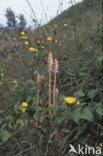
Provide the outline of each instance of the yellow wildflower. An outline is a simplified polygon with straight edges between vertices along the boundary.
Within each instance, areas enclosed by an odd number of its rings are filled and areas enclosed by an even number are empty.
[[[5,31],[3,30],[2,28],[1,32]]]
[[[36,18],[33,18],[33,21],[36,21]]]
[[[24,35],[26,33],[22,32],[21,31],[21,35]]]
[[[55,44],[56,43],[59,41],[55,40]]]
[[[80,104],[80,101],[77,101],[77,104]]]
[[[4,74],[2,73],[1,72],[1,76],[4,77]]]
[[[5,62],[8,63],[9,62],[6,58]]]
[[[41,46],[42,49],[44,49],[44,46]]]
[[[27,39],[29,37],[25,36],[20,37],[23,39]]]
[[[59,25],[55,24],[55,28],[59,27],[57,26]]]
[[[17,40],[16,39],[14,36],[13,40]]]
[[[25,107],[29,106],[28,105],[28,103],[24,102],[22,102],[22,106]]]
[[[27,41],[25,41],[25,45],[28,45],[30,43]]]
[[[69,97],[65,98],[65,101],[70,104],[77,102],[75,101],[77,100],[73,97]]]
[[[46,77],[42,76],[39,78],[43,79]]]
[[[17,79],[16,81],[14,78],[13,83],[17,84]]]
[[[38,50],[32,47],[30,47],[29,50],[32,51],[38,52]]]
[[[48,37],[47,40],[52,40],[52,37]]]
[[[42,28],[45,29],[45,27]]]
[[[64,24],[65,28],[67,25],[68,24]]]
[[[24,112],[26,111],[26,108],[21,108],[21,111]]]
[[[1,85],[4,83],[0,82],[0,86]]]
[[[61,42],[60,41],[59,46],[61,46]]]

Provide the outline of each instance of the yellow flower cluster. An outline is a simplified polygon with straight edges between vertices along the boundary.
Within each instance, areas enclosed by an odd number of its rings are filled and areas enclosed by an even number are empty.
[[[22,32],[21,31],[21,35],[24,35],[26,33]]]
[[[25,112],[27,110],[28,104],[27,102],[22,102],[22,107],[24,107],[19,109],[23,112]]]
[[[48,37],[47,40],[52,40],[52,37]]]
[[[36,21],[36,18],[33,18],[33,21]]]
[[[59,27],[57,26],[59,25],[55,24],[55,28]]]
[[[43,79],[46,77],[42,75],[40,78]]]
[[[65,100],[67,103],[72,104],[73,103],[80,104],[80,102],[78,100],[76,103],[76,98],[72,97],[66,97]]]
[[[32,47],[30,47],[29,50],[32,51],[38,52],[38,50]]]
[[[29,37],[25,36],[20,37],[23,39],[27,39]]]
[[[30,43],[27,41],[25,41],[25,45],[28,45]]]
[[[69,25],[65,24],[64,24],[65,27]]]

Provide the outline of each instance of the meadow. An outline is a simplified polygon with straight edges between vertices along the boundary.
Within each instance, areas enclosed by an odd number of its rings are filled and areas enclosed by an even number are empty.
[[[36,30],[29,27],[24,30],[19,30],[16,26],[13,30],[8,27],[0,27],[0,156],[75,156],[78,154],[72,153],[68,153],[71,144],[76,148],[79,143],[83,146],[87,145],[95,147],[99,146],[103,150],[103,73],[103,69],[102,62],[103,64],[102,41],[102,25],[103,15],[101,6],[102,4],[102,0],[84,0],[84,1],[71,7],[49,22],[49,23],[42,26],[34,16],[33,20]],[[96,156],[100,156],[103,154],[96,154]],[[92,152],[89,154],[92,156]]]

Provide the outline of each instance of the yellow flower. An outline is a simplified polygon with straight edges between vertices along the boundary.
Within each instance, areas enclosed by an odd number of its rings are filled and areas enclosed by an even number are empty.
[[[30,47],[29,50],[32,51],[38,52],[38,50],[32,47]]]
[[[73,97],[69,97],[65,98],[65,101],[70,104],[77,102],[75,101],[77,100]]]
[[[59,27],[57,26],[59,25],[55,24],[55,28]]]
[[[2,73],[1,72],[1,76],[4,77],[4,74]]]
[[[27,111],[26,110],[26,108],[21,108],[20,110],[23,112]]]
[[[59,41],[55,40],[55,44],[56,43]]]
[[[4,83],[0,82],[0,86],[1,85]]]
[[[22,32],[21,31],[21,35],[24,35],[26,33]]]
[[[80,101],[77,101],[77,104],[80,104]]]
[[[43,79],[46,77],[42,76],[39,78]]]
[[[5,31],[3,30],[2,28],[1,32]]]
[[[68,24],[64,24],[65,28],[67,25]]]
[[[9,62],[6,58],[5,62],[8,63]]]
[[[41,46],[42,49],[44,49],[44,46]]]
[[[61,42],[60,41],[59,46],[61,46]]]
[[[47,40],[52,40],[52,37],[48,37]]]
[[[16,84],[17,84],[17,82],[14,78],[13,83]]]
[[[22,104],[23,107],[27,107],[28,105],[28,103],[24,102]]]
[[[27,39],[29,37],[25,36],[20,37],[23,39]]]
[[[30,43],[27,41],[25,41],[25,45],[28,45]]]
[[[36,21],[36,18],[33,18],[33,21]]]
[[[17,40],[16,39],[14,36],[13,40]]]
[[[45,27],[42,28],[45,29]]]

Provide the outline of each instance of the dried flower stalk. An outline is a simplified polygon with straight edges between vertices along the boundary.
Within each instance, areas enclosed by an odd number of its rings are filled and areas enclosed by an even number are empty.
[[[56,114],[57,112],[58,100],[58,94],[59,92],[57,87],[56,90]]]
[[[53,53],[49,52],[48,57],[48,62],[47,60],[48,65],[48,69],[49,77],[49,100],[48,104],[49,108],[49,116],[51,116],[51,73],[53,69],[53,61],[52,54]],[[50,120],[50,125],[51,123],[51,118]]]
[[[54,82],[53,95],[53,112],[55,115],[55,99],[56,101],[55,97],[56,93],[55,94],[56,90],[56,75],[58,71],[59,67],[58,66],[58,62],[55,58],[54,65]]]

